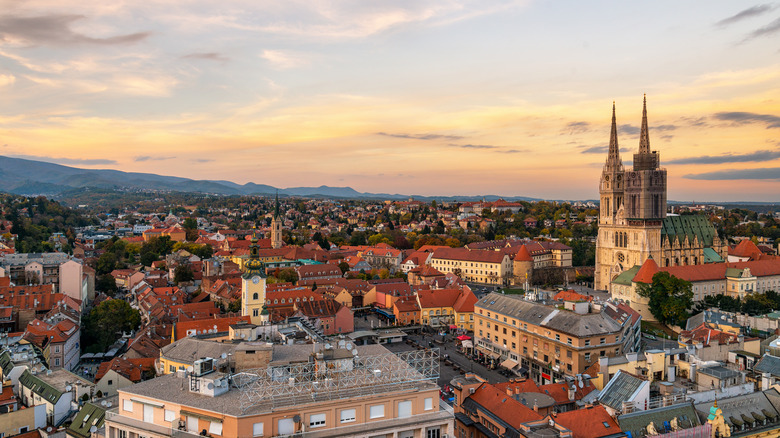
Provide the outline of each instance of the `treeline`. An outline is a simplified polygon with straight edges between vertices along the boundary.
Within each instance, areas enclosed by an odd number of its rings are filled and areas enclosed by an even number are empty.
[[[2,207],[2,218],[12,223],[10,233],[16,235],[15,249],[17,253],[36,252],[51,252],[57,249],[55,244],[49,240],[54,233],[60,233],[67,239],[67,243],[60,247],[61,251],[71,253],[73,242],[75,238],[74,228],[99,224],[96,218],[87,216],[42,196],[31,198],[12,195],[1,195],[0,200]],[[11,236],[5,235],[6,240],[10,240]]]
[[[710,308],[717,308],[723,311],[738,313],[745,313],[752,316],[766,314],[780,308],[780,293],[773,291],[768,291],[764,293],[757,293],[747,294],[744,298],[727,296],[722,294],[711,296],[707,296],[701,301],[696,304],[694,314]]]

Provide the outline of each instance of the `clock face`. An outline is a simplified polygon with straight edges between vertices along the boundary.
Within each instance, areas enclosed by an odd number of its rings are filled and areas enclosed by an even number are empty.
[[[258,284],[260,281],[260,277],[258,276],[254,276],[252,277],[252,281],[254,284]]]

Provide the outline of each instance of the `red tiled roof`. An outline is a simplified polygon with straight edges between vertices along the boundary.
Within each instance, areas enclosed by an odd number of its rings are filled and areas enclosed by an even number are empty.
[[[489,263],[501,263],[506,255],[498,251],[475,250],[471,251],[465,248],[447,248],[449,247],[436,249],[433,254],[433,258],[449,260],[471,261]]]
[[[730,256],[731,255],[739,257],[748,257],[752,260],[758,259],[760,257],[761,253],[760,249],[749,239],[743,240],[735,246],[730,248],[728,252]]]
[[[409,298],[405,299],[401,299],[394,301],[393,306],[400,312],[417,312],[421,310],[416,300]]]
[[[516,257],[515,255],[515,260],[518,261],[533,261],[533,259],[526,246],[527,245],[522,245],[518,251]]]
[[[460,296],[461,291],[457,289],[442,289],[440,290],[421,290],[417,292],[418,300],[421,308],[429,308],[452,307],[454,306]]]
[[[342,305],[334,300],[322,300],[318,301],[307,301],[294,304],[298,310],[306,316],[311,318],[330,317],[334,317],[339,310],[341,309]]]
[[[472,291],[468,288],[464,288],[461,293],[453,307],[455,312],[463,313],[464,312],[474,312],[474,306],[478,299]]]
[[[638,283],[651,284],[653,276],[659,271],[658,265],[657,264],[652,257],[648,257],[648,258],[634,277],[632,281]]]
[[[215,325],[217,332],[227,332],[230,325],[242,322],[250,323],[250,316],[232,316],[216,317],[215,318],[201,319],[197,320],[183,321],[176,323],[175,328],[175,336],[177,340],[187,336],[187,332],[190,330],[196,330],[199,334],[207,330],[213,330]]]
[[[617,434],[622,432],[619,426],[616,422],[609,414],[604,406],[590,406],[580,409],[559,413],[553,418],[555,422],[565,427],[573,432],[574,438],[597,438]]]
[[[500,390],[493,385],[486,383],[482,383],[469,398],[477,403],[491,413],[517,429],[522,423],[539,420],[543,418],[540,414]]]
[[[572,290],[567,290],[565,291],[560,291],[554,296],[554,300],[559,301],[592,301],[594,297],[580,294]]]

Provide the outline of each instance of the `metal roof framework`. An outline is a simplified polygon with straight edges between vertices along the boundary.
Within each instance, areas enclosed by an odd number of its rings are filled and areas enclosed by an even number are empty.
[[[335,400],[368,395],[397,390],[405,390],[417,388],[429,382],[435,383],[440,374],[440,353],[438,348],[423,350],[417,350],[395,354],[391,353],[378,355],[362,356],[330,361],[320,360],[247,370],[232,376],[232,382],[242,393],[239,399],[241,411],[245,413],[253,406],[270,403],[274,408],[328,400]]]

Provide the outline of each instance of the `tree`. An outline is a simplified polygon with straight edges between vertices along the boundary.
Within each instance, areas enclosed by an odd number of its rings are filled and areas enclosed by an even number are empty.
[[[192,281],[194,279],[194,275],[191,268],[189,264],[179,264],[174,270],[174,282],[178,284],[179,283]]]
[[[112,298],[118,290],[115,278],[109,274],[104,274],[97,277],[97,280],[95,286],[96,290],[105,293]]]
[[[693,295],[691,283],[673,276],[668,273],[663,271],[657,273],[653,276],[651,284],[640,284],[638,292],[640,296],[644,297],[649,299],[649,309],[651,313],[660,323],[681,326],[686,322],[689,316],[688,310],[693,306]]]
[[[342,274],[345,274],[348,270],[349,272],[350,267],[348,263],[344,261],[343,261],[338,264],[339,269],[341,270]]]
[[[129,332],[138,328],[141,322],[140,312],[129,305],[126,301],[119,299],[111,299],[101,303],[87,314],[83,321],[84,327],[82,331],[82,343],[85,349],[94,352],[103,352],[121,336],[123,332]]]

